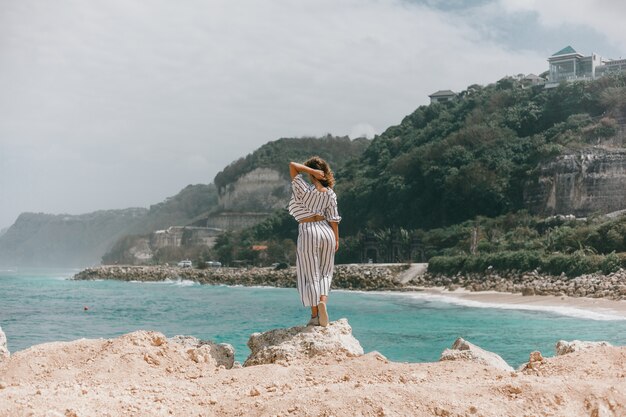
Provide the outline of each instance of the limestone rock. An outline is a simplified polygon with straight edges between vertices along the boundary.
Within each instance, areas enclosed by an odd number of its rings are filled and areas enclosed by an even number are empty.
[[[352,330],[346,318],[331,322],[328,327],[312,326],[300,326],[284,329],[276,329],[261,333],[256,333],[250,336],[248,343],[251,353],[243,365],[248,366],[275,363],[285,363],[302,360],[317,356],[358,356],[363,354],[363,350],[358,340],[352,336]]]
[[[189,358],[197,363],[214,363],[216,367],[222,366],[227,369],[233,368],[234,364],[234,348],[229,344],[224,343],[218,344],[211,341],[200,340],[192,336],[183,336],[179,335],[167,340],[170,342],[182,345]]]
[[[513,368],[506,363],[499,355],[485,350],[471,343],[466,341],[462,338],[458,338],[454,343],[451,348],[443,351],[440,358],[440,361],[446,361],[467,360],[479,362],[485,365],[508,371],[513,371]]]
[[[5,359],[7,359],[10,355],[9,351],[7,347],[7,340],[5,335],[0,326],[0,362],[1,362]]]
[[[597,347],[608,347],[613,346],[608,342],[604,341],[594,342],[574,340],[575,341],[567,341],[561,340],[556,343],[555,351],[556,349],[556,355],[559,356],[579,351]]]
[[[536,370],[540,368],[544,361],[544,359],[540,351],[534,351],[530,353],[529,357],[529,361],[525,364],[521,365],[519,368],[520,371],[532,370]]]
[[[530,363],[537,362],[542,362],[544,359],[540,351],[534,351],[530,353],[529,360]]]

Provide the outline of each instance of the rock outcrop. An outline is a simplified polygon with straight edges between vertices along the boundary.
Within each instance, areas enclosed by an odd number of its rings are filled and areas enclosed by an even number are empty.
[[[466,360],[478,362],[488,366],[507,371],[513,371],[513,368],[509,365],[498,355],[492,352],[487,351],[467,341],[462,338],[458,338],[454,343],[451,348],[443,351],[440,358],[440,361],[451,361]]]
[[[275,169],[267,168],[257,168],[241,176],[237,180],[218,190],[219,194],[219,209],[231,212],[256,212],[262,210],[268,212],[276,209],[283,208],[290,195],[291,190],[289,178],[287,174],[288,170],[286,169],[281,172]]]
[[[352,336],[352,329],[347,320],[343,318],[333,322],[326,328],[318,326],[300,326],[284,329],[277,329],[261,333],[256,333],[250,336],[248,343],[251,353],[245,362],[244,366],[278,363],[284,364],[306,360],[316,356],[343,357],[352,357],[362,355],[363,349],[358,340]]]
[[[567,341],[561,340],[556,343],[555,349],[557,356],[568,354],[584,350],[600,347],[608,347],[612,346],[609,342],[603,341],[592,342],[590,341],[579,341],[581,340]]]
[[[572,214],[583,217],[595,213],[607,213],[626,208],[626,194],[622,192],[626,187],[626,150],[622,148],[614,149],[607,149],[595,147],[582,150],[578,152],[560,156],[550,162],[539,167],[540,173],[537,183],[527,185],[525,192],[525,203],[531,212],[544,215],[561,214]]]
[[[200,340],[192,336],[183,336],[179,335],[167,340],[169,342],[181,345],[190,359],[197,363],[209,363],[216,367],[222,366],[227,369],[231,369],[234,365],[234,360],[235,352],[233,346],[225,343],[217,344],[211,341]]]
[[[10,355],[9,351],[7,347],[7,341],[6,336],[2,330],[1,326],[0,328],[0,362],[9,357]]]
[[[540,351],[534,351],[530,353],[528,362],[520,366],[519,369],[521,371],[527,371],[536,370],[540,368],[544,364],[545,360],[542,355]]]

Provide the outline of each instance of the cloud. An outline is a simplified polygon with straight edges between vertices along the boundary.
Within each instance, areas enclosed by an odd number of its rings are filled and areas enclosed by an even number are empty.
[[[360,123],[353,126],[350,131],[349,136],[352,139],[364,137],[371,139],[378,133],[375,128],[371,125],[366,123]]]
[[[173,2],[162,0],[103,0],[91,2],[25,0],[4,4],[0,20],[0,115],[0,224],[8,224],[23,210],[79,213],[105,207],[147,206],[175,193],[189,183],[208,182],[228,163],[275,138],[293,136],[382,132],[429,99],[427,95],[439,89],[461,90],[469,84],[493,82],[507,74],[538,73],[546,69],[545,57],[531,50],[512,49],[484,36],[477,22],[424,5],[397,0],[237,1],[224,0]]]
[[[618,0],[552,0],[548,1],[530,0],[499,0],[504,9],[509,13],[520,12],[531,12],[537,14],[541,23],[548,27],[558,27],[570,25],[578,25],[587,27],[605,35],[608,41],[620,48],[626,56],[626,27],[623,23],[626,19],[626,3]]]

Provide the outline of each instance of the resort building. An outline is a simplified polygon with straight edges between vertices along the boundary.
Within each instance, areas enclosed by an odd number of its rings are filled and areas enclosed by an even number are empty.
[[[430,101],[431,104],[449,101],[455,98],[456,98],[457,94],[450,90],[440,90],[430,95],[429,95],[431,102]]]
[[[548,59],[549,65],[549,72],[548,81],[546,88],[554,87],[563,81],[569,81],[592,80],[612,73],[616,73],[626,71],[626,59],[613,60],[603,59],[600,55],[593,53],[588,56],[584,56],[575,50],[571,46],[567,46],[554,54]]]

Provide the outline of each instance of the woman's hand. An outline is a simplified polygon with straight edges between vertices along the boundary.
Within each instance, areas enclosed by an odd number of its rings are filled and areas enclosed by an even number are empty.
[[[319,180],[324,179],[325,175],[324,171],[315,169],[312,169],[310,173],[315,179]]]
[[[324,179],[325,177],[324,171],[311,168],[299,163],[295,162],[290,162],[289,166],[290,168],[290,175],[292,179],[301,172],[309,174],[314,178],[318,180]]]
[[[336,240],[335,248],[335,252],[337,252],[339,248],[339,240]]]

